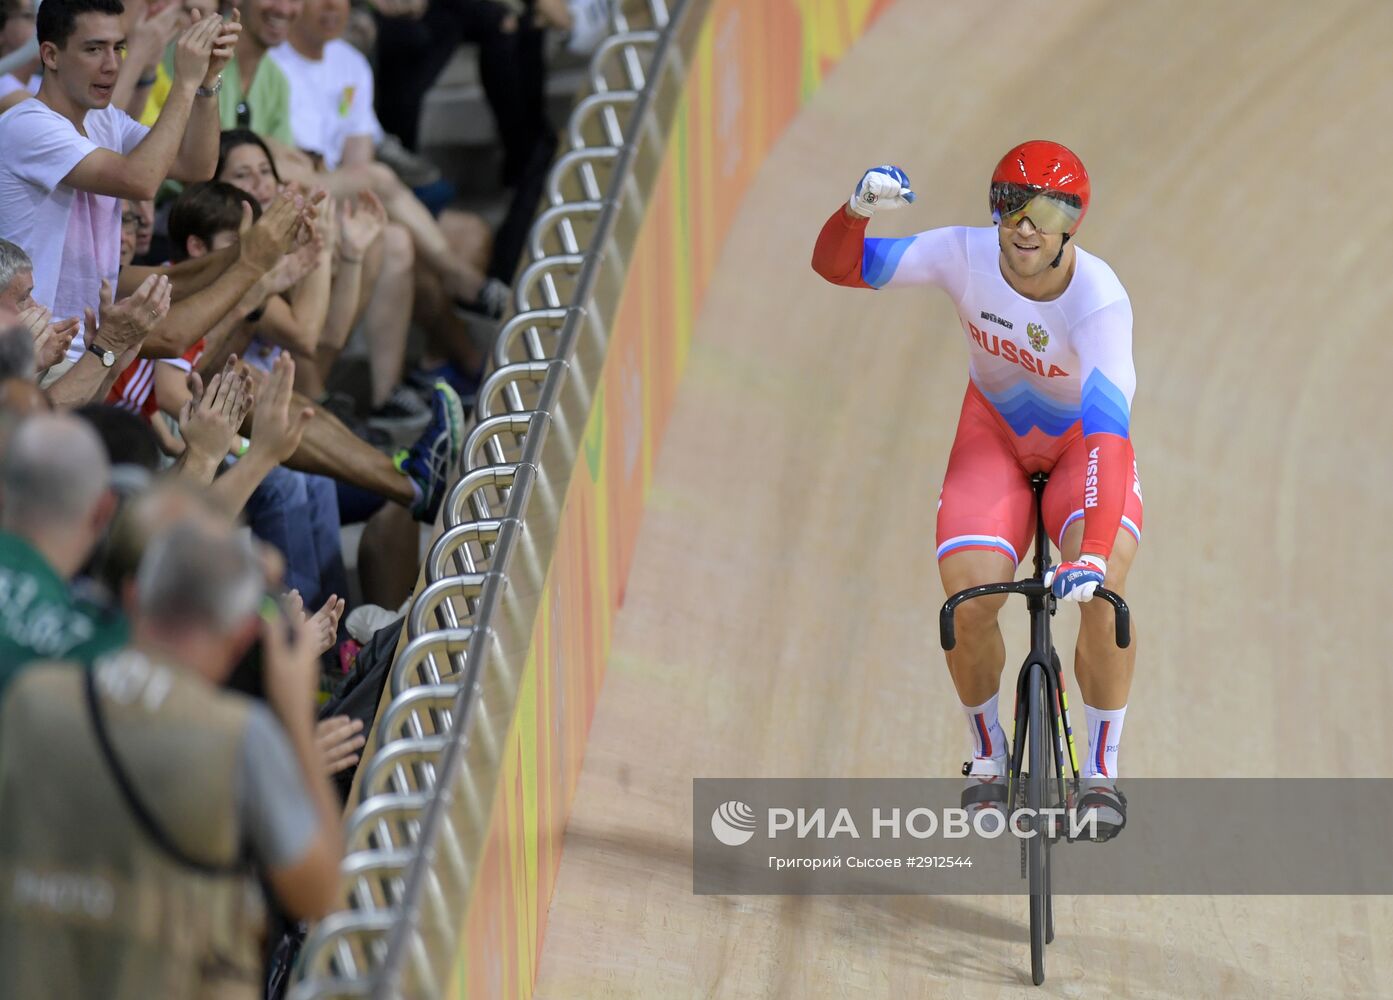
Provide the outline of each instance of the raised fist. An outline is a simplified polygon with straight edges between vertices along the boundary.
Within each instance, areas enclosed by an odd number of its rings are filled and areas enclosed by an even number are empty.
[[[848,210],[867,219],[879,209],[896,209],[913,202],[915,198],[908,177],[900,168],[890,165],[884,165],[869,169],[857,185],[848,203]]]

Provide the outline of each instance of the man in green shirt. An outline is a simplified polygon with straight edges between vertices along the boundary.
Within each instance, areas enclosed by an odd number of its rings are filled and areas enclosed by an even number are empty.
[[[220,125],[223,130],[238,128],[249,129],[271,142],[279,164],[283,150],[293,156],[293,139],[290,124],[290,85],[283,71],[270,59],[265,58],[268,49],[286,40],[290,23],[299,16],[304,0],[244,0],[240,8],[243,28],[232,58],[223,69],[218,101]],[[167,82],[172,76],[173,47],[170,46],[162,60],[141,121],[153,123],[158,117],[169,88]]]
[[[290,24],[300,15],[303,0],[243,0],[242,9],[244,27],[235,50],[235,57],[224,70],[222,91],[219,96],[220,118],[224,129],[247,128],[285,147],[294,147],[290,123],[290,84],[280,67],[266,57],[268,50],[286,40]]]
[[[109,465],[104,448],[93,430],[75,417],[56,413],[30,416],[12,433],[0,469],[0,697],[9,681],[28,663],[38,660],[72,660],[87,663],[102,653],[120,646],[126,638],[125,622],[75,600],[68,584],[99,542],[116,506],[109,487]]]
[[[223,72],[224,84],[219,96],[220,121],[223,129],[248,128],[288,149],[292,144],[288,114],[289,84],[281,69],[269,60],[264,61],[256,70],[249,86],[243,89],[243,78],[235,56]]]

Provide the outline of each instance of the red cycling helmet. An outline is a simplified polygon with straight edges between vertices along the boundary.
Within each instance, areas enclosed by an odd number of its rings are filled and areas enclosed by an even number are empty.
[[[1090,179],[1081,161],[1068,147],[1052,141],[1032,140],[1016,146],[1004,155],[993,172],[989,196],[993,220],[1013,228],[1025,217],[1030,217],[1035,228],[1045,233],[1062,233],[1071,237],[1082,222],[1090,201]]]

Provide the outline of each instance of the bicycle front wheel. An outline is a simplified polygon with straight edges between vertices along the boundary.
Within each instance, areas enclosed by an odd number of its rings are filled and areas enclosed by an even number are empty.
[[[1037,987],[1044,982],[1049,899],[1046,825],[1039,818],[1039,810],[1044,807],[1047,776],[1055,765],[1050,750],[1047,693],[1042,666],[1036,665],[1031,667],[1028,685],[1028,743],[1029,769],[1026,784],[1026,802],[1033,815],[1034,836],[1027,841],[1027,856],[1030,899],[1030,925],[1032,980]]]

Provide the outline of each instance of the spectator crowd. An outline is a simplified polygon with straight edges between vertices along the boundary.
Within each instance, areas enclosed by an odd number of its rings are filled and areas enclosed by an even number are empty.
[[[419,563],[422,526],[435,521],[462,445],[490,334],[503,317],[557,141],[546,111],[547,40],[569,31],[573,46],[593,45],[605,0],[304,0],[0,0],[0,335],[0,993],[7,997],[259,997],[279,993],[295,926],[339,905],[340,810],[380,689],[344,693],[389,662]],[[500,150],[501,222],[451,207],[454,191],[419,154],[423,98],[461,45],[473,46]],[[363,525],[355,559],[345,560],[343,527]]]

